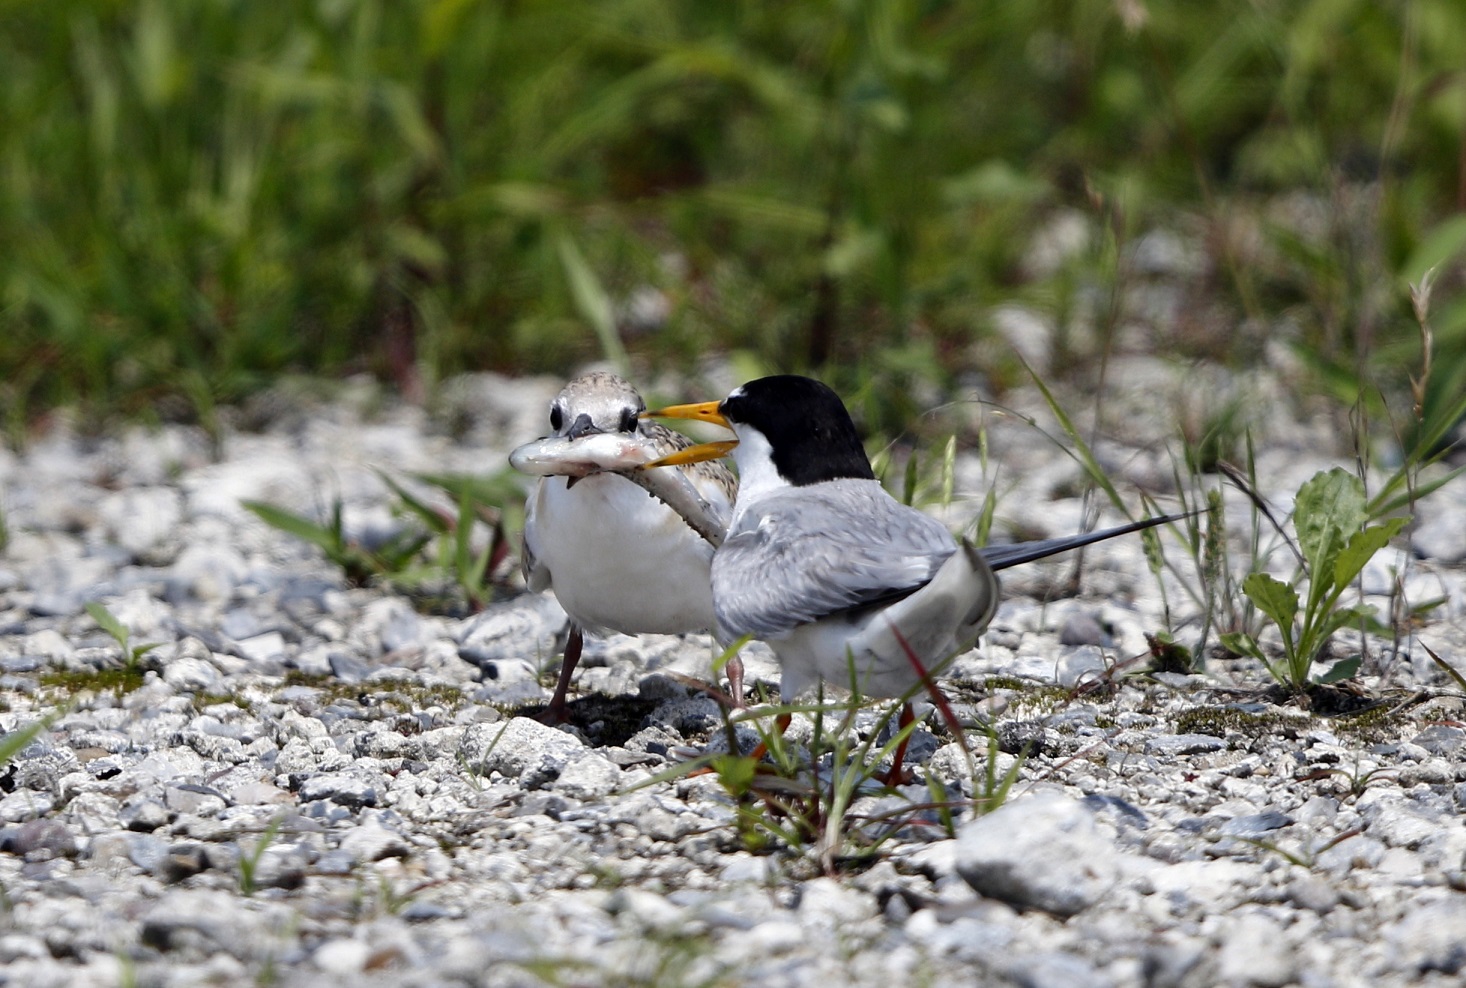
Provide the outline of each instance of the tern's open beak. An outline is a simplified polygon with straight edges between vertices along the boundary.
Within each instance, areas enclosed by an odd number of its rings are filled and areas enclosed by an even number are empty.
[[[731,425],[721,412],[719,400],[700,403],[676,405],[641,412],[640,418],[678,418],[710,422],[731,430]],[[701,443],[645,464],[644,468],[681,465],[715,459],[728,455],[737,444],[737,440]]]

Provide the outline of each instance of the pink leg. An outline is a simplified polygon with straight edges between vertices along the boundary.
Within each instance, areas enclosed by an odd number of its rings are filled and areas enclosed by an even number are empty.
[[[743,663],[740,656],[734,655],[728,662],[725,667],[729,682],[730,691],[735,709],[745,709],[744,696],[744,680],[745,672]]]

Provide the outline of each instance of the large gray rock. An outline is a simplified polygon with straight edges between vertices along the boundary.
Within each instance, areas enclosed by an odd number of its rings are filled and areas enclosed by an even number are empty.
[[[572,735],[524,717],[518,717],[500,724],[479,724],[471,726],[464,735],[459,749],[469,771],[485,775],[495,771],[511,779],[519,779],[527,788],[539,788],[556,780],[569,762],[582,756],[586,750],[582,742]]]
[[[979,894],[1007,902],[1022,909],[1037,909],[1059,916],[1072,916],[1094,905],[1120,881],[1119,851],[1111,839],[1101,832],[1091,808],[1060,793],[1042,792],[1027,798],[1016,799],[960,828],[954,868]]]

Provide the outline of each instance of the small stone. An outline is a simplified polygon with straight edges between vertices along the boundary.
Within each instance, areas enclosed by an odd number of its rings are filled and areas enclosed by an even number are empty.
[[[389,653],[424,644],[425,629],[423,620],[407,601],[400,597],[388,597],[371,603],[361,615],[361,630],[377,636],[383,652]]]
[[[1056,952],[1044,952],[1023,956],[1000,965],[1013,983],[1021,988],[1048,988],[1061,985],[1065,988],[1113,988],[1114,982],[1081,958],[1071,954]]]
[[[1466,731],[1461,728],[1447,725],[1431,725],[1414,737],[1411,742],[1420,746],[1432,754],[1447,758],[1457,758],[1466,746]]]
[[[121,824],[119,813],[120,805],[118,800],[101,792],[83,792],[76,795],[66,807],[66,817],[75,823],[83,833],[91,835],[115,831]]]
[[[365,780],[346,773],[322,773],[307,778],[300,786],[298,792],[299,799],[303,802],[326,799],[346,807],[359,808],[378,805],[378,788]]]
[[[204,817],[212,817],[222,813],[228,803],[225,797],[216,790],[204,786],[184,783],[168,786],[165,790],[165,804],[172,812]]]
[[[555,790],[575,799],[584,800],[602,798],[616,791],[623,784],[623,773],[614,763],[597,753],[586,751],[581,757],[569,759],[552,785]]]
[[[1167,735],[1149,739],[1144,743],[1144,754],[1162,758],[1172,758],[1214,752],[1224,750],[1227,744],[1224,739],[1205,734],[1185,734],[1181,735]]]
[[[167,808],[156,799],[131,797],[123,804],[118,813],[120,823],[130,831],[148,833],[156,830],[168,822],[169,816]]]
[[[817,878],[803,883],[799,890],[798,912],[802,923],[837,934],[850,925],[878,916],[878,905],[873,896],[829,878]]]
[[[1100,833],[1092,812],[1081,803],[1060,794],[1045,792],[1007,803],[991,813],[965,824],[958,833],[955,869],[978,893],[1024,908],[1034,908],[1067,918],[1096,904],[1118,882],[1120,851]]]
[[[50,794],[24,789],[9,794],[0,798],[0,823],[18,823],[43,817],[50,813],[54,807],[55,801]]]
[[[526,660],[526,656],[552,657],[558,652],[570,619],[551,593],[544,593],[488,606],[465,626],[458,639],[458,654],[461,659],[478,667],[486,680],[509,681],[526,679],[535,681],[539,675],[535,663]]]
[[[248,574],[248,564],[238,552],[228,545],[196,543],[185,545],[169,569],[166,581],[166,592],[169,601],[180,602],[191,598],[203,601],[224,601],[229,599]]]
[[[342,682],[350,684],[362,683],[371,673],[371,668],[364,661],[349,653],[338,650],[330,653],[329,658],[329,663],[332,675]]]
[[[132,863],[145,871],[156,874],[160,874],[171,847],[165,840],[151,835],[137,834],[128,834],[127,856]]]
[[[1417,555],[1443,565],[1453,565],[1466,560],[1466,526],[1462,525],[1458,514],[1443,512],[1429,518],[1413,528],[1410,534],[1411,546]]]
[[[11,844],[11,852],[32,861],[41,861],[76,855],[78,845],[75,837],[65,825],[55,820],[34,819],[20,825]]]
[[[283,657],[285,650],[285,639],[279,632],[270,632],[258,636],[240,640],[237,644],[241,652],[252,662],[262,664],[280,661]]]
[[[1113,638],[1101,623],[1097,615],[1087,610],[1075,610],[1070,613],[1059,630],[1059,640],[1061,645],[1074,647],[1081,646],[1093,646],[1099,648],[1110,648],[1114,646]]]
[[[742,882],[765,883],[770,875],[770,860],[765,857],[754,856],[745,852],[740,852],[725,857],[720,880],[726,884]]]
[[[322,944],[312,955],[312,960],[322,972],[340,977],[358,975],[362,973],[371,954],[371,947],[367,944],[356,940],[336,939]]]
[[[1293,821],[1286,815],[1277,811],[1268,811],[1263,813],[1240,816],[1227,821],[1218,828],[1219,835],[1232,837],[1257,838],[1269,832],[1291,825]]]
[[[1295,949],[1282,937],[1278,936],[1275,923],[1255,914],[1249,914],[1239,919],[1227,930],[1218,955],[1219,982],[1224,984],[1254,986],[1258,988],[1279,988],[1294,980],[1296,972]]]
[[[211,664],[192,657],[175,657],[164,663],[162,675],[164,681],[177,690],[206,691],[217,689],[221,679],[220,672]]]
[[[155,872],[168,883],[178,883],[207,869],[210,865],[210,859],[202,844],[188,843],[170,846],[159,862]]]
[[[1466,929],[1466,903],[1459,895],[1449,899],[1413,905],[1400,920],[1382,930],[1383,940],[1394,954],[1392,969],[1408,973],[1412,980],[1432,972],[1452,976],[1466,972],[1466,941],[1460,933]]]
[[[267,782],[252,782],[238,786],[230,791],[230,797],[235,805],[241,806],[278,804],[292,802],[293,798],[289,792]]]
[[[168,487],[131,487],[111,493],[99,504],[99,513],[110,538],[136,556],[141,556],[168,539],[177,537],[178,527],[183,518],[183,502],[181,494],[175,489]]]
[[[1336,907],[1341,901],[1340,893],[1330,884],[1317,876],[1309,874],[1300,876],[1290,881],[1284,889],[1288,899],[1301,908],[1310,910],[1320,915],[1324,915]]]
[[[372,862],[394,857],[405,857],[409,852],[409,846],[400,835],[384,828],[377,823],[373,822],[352,829],[343,836],[340,843],[340,850],[351,856],[352,860],[358,862]]]

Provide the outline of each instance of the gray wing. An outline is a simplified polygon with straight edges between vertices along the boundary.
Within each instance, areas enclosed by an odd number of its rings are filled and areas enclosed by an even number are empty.
[[[721,630],[731,638],[750,633],[757,637],[777,636],[838,611],[902,595],[927,582],[955,550],[955,541],[939,522],[894,500],[874,481],[837,481],[779,492],[760,499],[746,511],[715,556],[712,571],[715,609]]]

